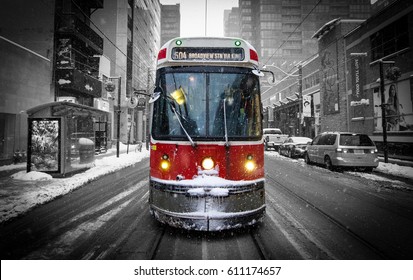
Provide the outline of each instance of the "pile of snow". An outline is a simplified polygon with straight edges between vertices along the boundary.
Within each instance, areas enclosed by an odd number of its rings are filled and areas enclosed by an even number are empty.
[[[11,176],[11,178],[16,180],[33,181],[43,181],[52,180],[53,178],[51,175],[43,172],[33,171],[27,173],[26,171],[21,171],[17,173],[16,173]]]
[[[375,169],[378,171],[384,173],[411,179],[413,179],[413,167],[405,166],[401,166],[396,164],[380,162],[378,167]]]

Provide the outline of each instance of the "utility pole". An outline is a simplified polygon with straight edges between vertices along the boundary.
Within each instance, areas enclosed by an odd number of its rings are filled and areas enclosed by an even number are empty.
[[[384,73],[383,64],[393,64],[396,62],[392,61],[384,61],[381,59],[377,61],[370,64],[371,65],[372,65],[378,62],[379,64],[380,84],[381,100],[381,104],[377,106],[381,106],[382,118],[383,142],[383,146],[384,162],[388,164],[388,156],[387,135],[387,130],[386,109],[385,92],[384,77]]]
[[[149,91],[150,87],[149,85],[151,81],[150,73],[150,69],[148,66],[147,73],[147,87],[146,92],[147,94],[145,106],[146,125],[145,134],[146,146],[146,150],[149,150],[150,133],[150,129],[149,128],[150,126],[149,121],[150,123],[149,117],[150,111],[149,102],[149,98],[150,94]]]
[[[121,106],[121,77],[119,77],[118,80],[118,102],[117,119],[117,142],[116,147],[117,151],[116,153],[117,157],[119,157],[119,153],[120,135],[120,124]]]
[[[302,66],[300,63],[298,66],[298,91],[299,97],[298,95],[299,111],[299,135],[297,136],[303,136],[302,133],[302,124],[303,118],[302,116],[303,112],[302,91]]]
[[[208,0],[205,0],[205,36],[207,36],[207,7],[208,3],[207,5]]]
[[[383,61],[381,60],[379,61],[380,81],[381,101],[382,122],[383,138],[383,147],[384,159],[385,163],[388,163],[388,159],[387,138],[387,127],[386,112],[385,91],[384,80]]]

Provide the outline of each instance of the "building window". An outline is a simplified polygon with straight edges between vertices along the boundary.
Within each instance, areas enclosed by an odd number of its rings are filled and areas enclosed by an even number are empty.
[[[409,37],[408,28],[409,28],[407,15],[406,16],[390,24],[374,34],[370,37],[371,47],[372,61],[374,61],[389,55],[406,48],[409,47]]]

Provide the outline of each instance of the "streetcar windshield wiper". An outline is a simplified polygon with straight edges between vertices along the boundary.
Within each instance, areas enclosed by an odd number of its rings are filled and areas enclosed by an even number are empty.
[[[171,109],[175,115],[181,128],[191,144],[192,148],[193,147],[197,146],[185,128],[181,120],[185,121],[187,123],[192,123],[188,120],[183,116],[182,117],[180,106],[179,109],[180,113],[178,113],[175,107],[175,101],[179,106],[183,105],[185,110],[186,115],[189,116],[186,101],[186,96],[184,91],[182,87],[180,87],[174,91],[169,95],[171,96],[166,96],[166,100],[167,100],[171,108]]]
[[[184,132],[186,136],[190,142],[192,147],[194,147],[196,146],[195,143],[184,127],[181,121],[181,115],[177,113],[175,108],[172,103],[168,100],[170,104],[171,108],[173,112],[177,118],[178,122],[180,126]]]
[[[226,98],[223,99],[224,104],[223,105],[224,121],[224,125],[225,141],[225,146],[228,147],[229,147],[228,134],[227,124],[226,107]]]

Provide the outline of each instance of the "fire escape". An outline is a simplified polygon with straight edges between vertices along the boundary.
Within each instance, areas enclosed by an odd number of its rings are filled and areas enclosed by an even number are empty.
[[[90,26],[89,19],[94,10],[103,8],[103,0],[84,0],[80,1],[62,0],[56,1],[56,32],[55,51],[56,57],[55,64],[56,98],[57,101],[64,99],[73,102],[93,107],[93,98],[100,98],[102,90],[102,82],[98,79],[99,69],[99,59],[96,55],[103,55],[103,38],[98,35]]]

